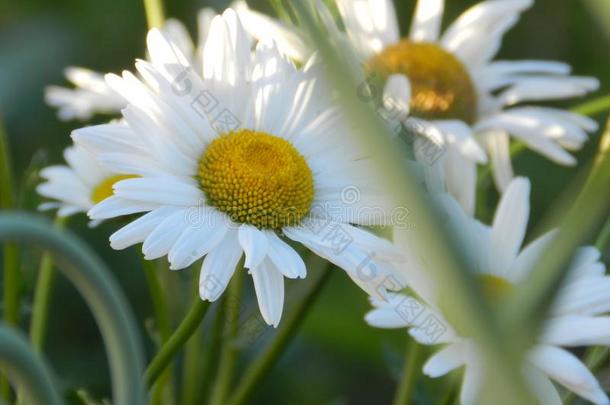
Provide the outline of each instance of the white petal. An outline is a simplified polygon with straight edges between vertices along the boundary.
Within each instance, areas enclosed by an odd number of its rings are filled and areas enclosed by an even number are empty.
[[[415,15],[411,27],[410,40],[418,42],[434,42],[438,41],[444,9],[445,0],[418,0]]]
[[[504,274],[511,266],[516,258],[524,239],[529,217],[529,206],[530,184],[529,180],[522,178],[515,178],[511,183],[502,197],[496,212],[493,223],[491,237],[491,257],[499,274]]]
[[[432,378],[436,378],[442,376],[463,365],[464,363],[464,346],[460,343],[455,343],[448,346],[437,352],[427,360],[423,367],[423,373]]]
[[[508,134],[502,131],[489,131],[485,134],[485,138],[491,159],[494,179],[497,189],[504,192],[514,177],[512,166],[510,151],[510,143]]]
[[[242,249],[238,242],[237,234],[237,230],[228,230],[224,238],[215,249],[208,253],[204,259],[200,275],[199,288],[200,297],[204,300],[213,301],[217,300],[225,290],[231,278],[235,271],[245,271],[242,269],[235,269],[242,255]]]
[[[170,269],[175,270],[185,268],[189,266],[197,260],[211,251],[216,248],[227,232],[228,224],[223,214],[211,209],[205,209],[203,212],[204,216],[203,220],[189,221],[184,222],[185,228],[169,252],[168,258],[171,265]]]
[[[548,375],[553,379],[580,396],[598,405],[605,405],[609,403],[608,398],[602,389],[595,377],[577,357],[567,351],[557,347],[549,346],[538,346],[530,355],[531,360],[537,367]]]
[[[162,207],[149,212],[125,226],[110,236],[110,244],[113,249],[117,250],[121,250],[138,243],[143,242],[150,233],[166,218],[177,211],[179,209],[172,207]]]
[[[562,316],[549,320],[548,324],[545,328],[545,332],[541,340],[546,343],[559,346],[592,346],[597,345],[606,346],[610,346],[610,317],[595,317],[571,315],[572,316]]]
[[[151,260],[159,258],[167,254],[183,232],[187,224],[188,212],[187,208],[175,212],[167,217],[148,235],[143,244],[142,251],[147,260]]]
[[[266,234],[255,227],[247,224],[242,224],[239,229],[239,242],[245,253],[245,260],[244,267],[251,269],[255,268],[260,265],[267,255],[269,250],[269,241]]]
[[[257,267],[251,270],[251,274],[253,278],[254,285],[260,311],[265,321],[270,325],[277,327],[282,315],[284,299],[284,283],[283,276],[271,261],[267,258]]]
[[[269,258],[283,275],[288,278],[305,278],[306,274],[306,267],[300,255],[290,246],[279,238],[272,230],[268,232],[265,232],[267,235],[269,243],[269,250],[268,254]]]
[[[168,176],[168,177],[151,178],[147,177],[128,179],[118,182],[113,186],[115,195],[122,198],[151,203],[167,205],[186,206],[195,206],[203,200],[204,196],[202,192],[194,183],[191,179],[186,179]]]

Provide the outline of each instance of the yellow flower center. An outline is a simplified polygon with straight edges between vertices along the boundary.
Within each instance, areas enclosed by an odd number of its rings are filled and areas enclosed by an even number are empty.
[[[224,134],[212,141],[199,160],[198,179],[210,205],[227,214],[234,222],[250,224],[259,228],[275,229],[298,224],[302,218],[308,214],[314,197],[314,184],[312,172],[303,156],[286,140],[266,133],[243,129]]]
[[[122,180],[139,177],[134,175],[117,175],[106,178],[92,190],[90,198],[95,205],[106,199],[110,197],[114,194],[113,189],[114,184]]]
[[[488,274],[481,274],[477,277],[481,285],[483,294],[487,301],[492,304],[496,304],[508,296],[512,292],[514,285],[502,277]]]
[[[404,39],[399,42],[388,47],[378,54],[369,59],[365,64],[368,71],[378,73],[384,81],[391,74],[404,74],[408,77],[411,84],[412,95],[410,106],[412,115],[425,119],[459,119],[471,124],[475,122],[477,113],[477,92],[469,74],[464,65],[454,56],[437,45],[432,43],[417,43]]]

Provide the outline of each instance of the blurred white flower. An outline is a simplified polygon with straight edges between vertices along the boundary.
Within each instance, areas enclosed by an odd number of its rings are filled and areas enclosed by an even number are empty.
[[[57,86],[48,86],[45,91],[45,100],[49,105],[58,109],[58,117],[65,121],[76,119],[82,121],[90,120],[95,114],[119,114],[120,110],[126,106],[127,102],[121,95],[117,93],[105,82],[104,74],[95,72],[85,68],[77,67],[67,67],[64,74],[68,80],[75,88],[69,88]],[[201,64],[200,58],[203,44],[207,35],[210,22],[216,13],[211,9],[206,7],[198,13],[198,46],[194,45],[186,28],[182,23],[174,19],[167,20],[161,30],[169,38],[178,46],[183,54],[196,66]]]
[[[476,180],[476,164],[487,164],[489,155],[497,188],[504,191],[514,175],[509,148],[509,135],[520,141],[530,148],[559,164],[574,165],[577,161],[565,150],[579,150],[588,137],[587,133],[597,130],[596,121],[561,109],[527,104],[582,96],[597,89],[600,83],[594,78],[570,76],[571,67],[563,63],[533,60],[509,61],[493,61],[501,46],[503,35],[518,22],[520,13],[532,5],[534,0],[490,0],[479,3],[465,12],[441,34],[444,0],[419,0],[408,38],[400,38],[398,22],[392,0],[338,0],[337,4],[343,21],[346,37],[359,56],[368,75],[386,81],[384,96],[394,99],[392,105],[409,104],[411,116],[423,119],[419,125],[426,127],[421,133],[445,144],[443,157],[433,162],[442,166],[448,191],[455,196],[469,214],[474,212]],[[239,12],[252,35],[260,38],[279,37],[285,48],[291,48],[295,58],[313,52],[313,47],[301,39],[298,29],[262,16],[242,5]],[[329,22],[328,13],[319,1],[320,14]]]
[[[609,400],[594,376],[578,358],[564,348],[588,346],[610,346],[610,278],[605,273],[605,266],[599,261],[600,253],[595,247],[584,247],[577,251],[572,261],[568,278],[546,320],[541,334],[528,354],[523,371],[532,389],[543,405],[561,404],[559,393],[550,380],[552,380],[595,404],[608,404]],[[488,301],[499,306],[501,298],[524,282],[554,233],[550,232],[535,240],[522,249],[529,216],[529,180],[516,177],[509,185],[500,202],[492,226],[487,226],[469,217],[454,199],[445,194],[444,203],[452,225],[461,230],[467,255]],[[408,328],[414,339],[423,344],[445,346],[425,363],[422,372],[433,378],[442,376],[455,369],[465,366],[460,402],[464,405],[474,404],[485,372],[476,344],[469,337],[460,336],[443,317],[438,305],[439,297],[433,289],[426,289],[423,294],[426,304],[402,294],[393,294],[389,301],[371,299],[375,308],[366,315],[367,322],[373,326],[384,328]]]
[[[379,224],[381,217],[361,215],[363,210],[377,208],[389,215],[390,209],[372,176],[371,163],[364,154],[345,142],[349,130],[320,77],[319,66],[312,58],[300,71],[272,44],[259,43],[254,52],[236,13],[230,9],[212,20],[203,51],[201,68],[191,66],[187,57],[157,29],[148,34],[148,48],[151,62],[140,61],[135,65],[142,79],[126,71],[122,76],[108,75],[107,84],[129,102],[122,114],[130,134],[123,134],[123,126],[114,124],[82,128],[73,133],[74,141],[89,150],[109,169],[139,176],[114,184],[114,195],[89,210],[90,217],[97,220],[138,213],[144,214],[111,236],[111,246],[119,250],[143,241],[143,253],[148,260],[167,256],[172,269],[184,269],[205,255],[200,278],[200,297],[205,300],[215,300],[223,293],[241,256],[245,253],[245,266],[252,276],[261,314],[267,323],[277,326],[281,317],[284,298],[284,278],[303,278],[306,274],[305,263],[287,240],[298,242],[345,270],[350,277],[369,294],[383,297],[388,289],[400,289],[405,285],[394,273],[396,264],[404,260],[391,243],[357,226]]]
[[[65,149],[64,156],[67,165],[57,165],[47,167],[40,172],[41,177],[46,181],[37,186],[37,192],[42,196],[57,201],[40,204],[39,210],[58,209],[57,216],[65,217],[80,213],[84,213],[88,211],[96,204],[111,196],[114,183],[121,180],[132,177],[108,170],[97,163],[93,155],[81,147],[72,146]],[[90,226],[96,226],[100,221],[92,220]]]

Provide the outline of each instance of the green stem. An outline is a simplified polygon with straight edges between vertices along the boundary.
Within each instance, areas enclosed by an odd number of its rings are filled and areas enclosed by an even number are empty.
[[[40,262],[34,294],[32,314],[30,325],[30,339],[34,350],[38,353],[43,353],[48,321],[49,307],[55,279],[55,273],[52,256],[48,253],[44,253]],[[67,217],[57,217],[53,226],[58,230],[63,230],[67,222]]]
[[[229,288],[228,295],[223,303],[226,305],[225,314],[225,326],[217,377],[213,389],[210,404],[215,405],[224,405],[232,383],[234,378],[235,366],[238,356],[239,350],[235,343],[239,325],[239,318],[242,306],[242,293],[244,281],[243,257],[238,264]]]
[[[209,307],[210,302],[196,299],[189,312],[176,331],[175,331],[153,359],[146,370],[145,375],[146,382],[149,387],[153,385],[189,338],[195,331],[204,317]]]
[[[33,404],[40,404],[59,405],[64,403],[53,385],[51,374],[46,365],[29,346],[26,339],[17,332],[1,324],[0,329],[0,368],[17,387],[19,387],[19,391],[23,393],[24,403]]]
[[[129,305],[118,284],[104,264],[86,244],[69,232],[59,232],[48,222],[28,215],[12,214],[0,214],[0,242],[20,242],[40,245],[52,253],[54,262],[70,280],[85,300],[93,313],[99,326],[108,353],[113,391],[113,403],[120,405],[143,405],[145,401],[145,392],[141,378],[143,357],[135,320]]]
[[[147,22],[149,29],[156,28],[160,28],[163,26],[165,18],[164,15],[164,10],[162,0],[144,0],[144,6],[146,14]]]
[[[199,386],[202,382],[201,379],[204,361],[201,354],[202,344],[201,326],[199,326],[186,344],[183,364],[182,381],[182,385],[181,404],[194,404],[196,392]],[[191,272],[192,275],[193,300],[198,300],[199,279],[195,272]]]
[[[185,405],[192,405],[206,403],[210,392],[213,376],[219,361],[223,337],[223,328],[225,321],[226,304],[222,301],[218,306],[216,312],[209,345],[204,358],[202,368],[202,372],[199,385],[192,402],[185,401]],[[226,300],[226,296],[222,299]]]
[[[294,307],[290,314],[283,320],[274,337],[262,354],[249,365],[230,399],[226,403],[230,405],[238,405],[245,404],[248,399],[260,382],[275,364],[284,350],[289,344],[303,322],[309,310],[322,290],[332,273],[330,264],[327,267],[315,274],[302,299]]]
[[[403,372],[403,377],[397,390],[393,405],[407,405],[413,402],[412,399],[413,387],[415,383],[418,369],[419,345],[414,339],[410,338],[409,339],[407,346],[404,369]]]
[[[154,261],[147,260],[141,257],[142,267],[148,283],[156,323],[161,341],[161,343],[165,343],[171,336],[171,325],[168,307],[167,300],[157,274],[158,270]]]
[[[148,283],[153,309],[156,326],[159,333],[160,341],[161,345],[165,344],[169,339],[171,335],[171,326],[169,310],[166,297],[158,277],[158,269],[154,261],[146,260],[140,252],[142,267]],[[163,376],[159,379],[155,385],[152,396],[152,404],[159,404],[163,402],[162,398],[164,393],[164,389],[171,380],[171,367],[168,367]]]

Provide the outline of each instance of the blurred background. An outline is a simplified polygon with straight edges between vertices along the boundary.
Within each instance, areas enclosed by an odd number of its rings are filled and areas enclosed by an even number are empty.
[[[48,84],[66,85],[62,70],[69,65],[84,66],[98,71],[115,72],[131,68],[135,58],[143,57],[146,23],[142,2],[137,0],[5,0],[0,3],[0,110],[10,139],[14,168],[21,191],[18,201],[21,209],[34,210],[39,202],[33,190],[38,183],[37,170],[49,164],[62,163],[61,150],[70,143],[69,133],[82,124],[75,121],[64,123],[57,119],[54,110],[44,104],[43,89]],[[378,331],[366,326],[362,318],[369,307],[366,297],[341,271],[335,271],[299,335],[271,374],[258,389],[252,403],[276,402],[286,404],[381,404],[391,402],[396,378],[401,368],[406,337],[405,331]],[[610,92],[610,45],[589,9],[580,1],[537,0],[535,5],[506,37],[499,59],[547,59],[570,62],[576,74],[600,77],[602,89],[591,98]],[[93,397],[109,397],[109,374],[102,342],[92,317],[74,289],[60,277],[53,296],[47,352],[49,360],[68,391],[84,386]],[[83,216],[72,219],[69,226],[93,246],[119,279],[142,325],[142,334],[150,351],[154,347],[147,327],[151,313],[148,291],[135,249],[114,253],[106,241],[118,225],[108,224],[89,230]],[[516,172],[531,177],[533,184],[533,216],[531,224],[534,228],[546,209],[576,177],[578,169],[559,167],[526,151],[516,161]],[[196,35],[196,12],[203,7],[225,8],[227,1],[174,0],[165,2],[167,15],[181,20]],[[168,273],[165,278],[179,297],[175,306],[175,321],[180,320],[190,294],[189,271]],[[31,270],[37,265],[38,251],[24,255],[24,287],[27,313],[33,284]],[[395,0],[402,32],[407,32],[415,0]],[[477,2],[468,0],[450,0],[444,21],[447,25],[462,11]],[[244,360],[257,352],[271,333],[266,332],[248,346]],[[584,150],[576,155],[580,162],[587,162],[595,151],[597,133]],[[299,285],[290,285],[287,294],[287,308],[298,293]],[[248,1],[252,7],[271,12],[266,1]],[[484,217],[493,213],[494,197],[485,201]],[[426,395],[426,379],[422,377],[417,394],[422,400]],[[249,311],[254,303],[251,295],[243,300],[244,311]],[[585,100],[575,100],[564,105],[573,106]],[[203,336],[209,327],[209,321],[202,326]],[[108,117],[97,117],[95,122],[103,122]]]

